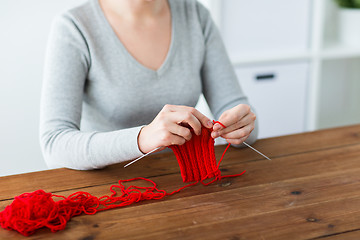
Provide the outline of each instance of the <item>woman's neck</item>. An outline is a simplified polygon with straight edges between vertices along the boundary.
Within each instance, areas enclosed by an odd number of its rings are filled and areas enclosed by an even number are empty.
[[[167,5],[167,0],[99,0],[101,7],[109,12],[116,15],[121,18],[131,21],[137,21],[135,22],[141,21],[160,16],[165,12]]]

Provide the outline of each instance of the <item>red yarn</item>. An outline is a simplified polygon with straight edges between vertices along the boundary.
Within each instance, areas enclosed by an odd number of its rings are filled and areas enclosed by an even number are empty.
[[[84,213],[90,215],[104,210],[126,206],[141,201],[155,199],[161,199],[166,196],[174,194],[188,187],[195,185],[200,181],[204,185],[208,185],[216,181],[226,177],[233,177],[242,175],[245,171],[240,174],[221,176],[219,166],[230,144],[226,148],[220,160],[217,165],[214,150],[214,140],[211,136],[211,129],[203,128],[200,136],[193,135],[192,139],[183,145],[170,147],[174,152],[180,167],[182,177],[184,182],[194,182],[169,193],[164,190],[158,189],[156,183],[149,179],[139,177],[126,180],[119,180],[118,185],[112,185],[109,190],[113,193],[109,196],[106,195],[99,198],[91,195],[90,193],[80,191],[72,194],[67,197],[50,193],[40,190],[30,193],[25,193],[15,197],[14,201],[3,210],[0,214],[0,221],[1,227],[10,230],[15,230],[26,236],[32,235],[38,229],[45,227],[49,228],[53,232],[61,230],[65,228],[68,221],[73,217]],[[144,187],[134,186],[124,187],[123,182],[130,182],[137,180],[145,180],[153,185],[150,187]],[[121,195],[117,196],[116,188],[121,191]],[[213,178],[210,182],[204,183],[205,179]],[[61,200],[56,201],[52,198],[61,198]],[[218,123],[225,127],[222,123],[213,121]]]
[[[170,146],[174,153],[176,157],[180,167],[182,177],[184,182],[191,182],[204,180],[208,178],[212,178],[220,175],[220,171],[217,166],[214,151],[214,139],[210,136],[211,130],[206,128],[202,128],[201,135],[197,136],[194,133],[191,140],[182,145],[174,145]]]
[[[119,185],[112,185],[109,190],[113,193],[109,196],[106,195],[99,198],[91,195],[90,193],[80,191],[72,194],[67,197],[50,193],[40,190],[30,193],[25,193],[19,196],[15,197],[14,201],[3,210],[0,214],[0,222],[2,227],[9,230],[15,230],[26,236],[32,235],[37,229],[45,227],[49,228],[53,232],[61,230],[65,228],[67,223],[72,217],[83,213],[91,215],[104,210],[126,206],[140,201],[154,199],[161,199],[166,195],[166,191],[157,189],[156,185],[152,180],[140,177],[126,180],[119,180]],[[128,186],[127,188],[121,183],[135,180],[144,180],[153,184],[153,186],[149,187]],[[119,188],[122,194],[118,197],[115,188]],[[63,199],[55,202],[52,198],[62,198]]]
[[[201,135],[197,136],[194,133],[191,140],[182,145],[176,145],[170,146],[176,156],[178,162],[180,167],[182,177],[184,182],[192,182],[196,181],[195,184],[200,181],[204,185],[208,185],[214,182],[223,178],[230,177],[234,177],[239,176],[245,173],[245,171],[239,174],[221,176],[219,168],[221,162],[226,152],[231,144],[228,144],[221,157],[218,164],[216,164],[216,161],[214,149],[214,140],[211,136],[211,129],[205,128],[203,126],[202,130]],[[226,128],[221,122],[217,121],[213,121],[214,124],[217,123]],[[215,178],[207,183],[203,181],[210,178]]]

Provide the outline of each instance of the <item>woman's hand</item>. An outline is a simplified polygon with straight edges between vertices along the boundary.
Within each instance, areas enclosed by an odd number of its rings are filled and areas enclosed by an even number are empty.
[[[169,105],[165,105],[152,122],[141,130],[138,137],[138,145],[141,152],[146,153],[158,147],[166,147],[172,145],[181,145],[192,138],[191,128],[196,135],[200,135],[202,126],[209,128],[213,127],[213,122],[194,108],[185,106]]]
[[[213,133],[212,131],[211,135],[214,139],[220,136],[226,139],[227,142],[229,143],[238,145],[245,141],[249,136],[255,126],[255,122],[256,116],[253,112],[251,112],[250,106],[244,104],[240,104],[224,112],[220,117],[218,121],[225,125],[227,128],[223,128],[219,123],[214,124],[213,129]]]

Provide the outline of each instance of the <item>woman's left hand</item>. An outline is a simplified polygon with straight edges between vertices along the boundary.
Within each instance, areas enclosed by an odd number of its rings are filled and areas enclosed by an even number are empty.
[[[245,141],[253,130],[255,126],[255,122],[256,116],[251,110],[249,105],[244,104],[240,104],[224,112],[223,113],[218,120],[221,123],[226,126],[226,128],[222,127],[218,122],[213,126],[213,130],[211,134],[212,138],[216,138],[220,136],[224,138],[229,143],[237,145]]]

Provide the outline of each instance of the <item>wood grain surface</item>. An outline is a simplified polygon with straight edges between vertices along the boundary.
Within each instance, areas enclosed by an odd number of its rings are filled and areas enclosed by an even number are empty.
[[[46,229],[42,229],[28,239],[75,239],[84,240],[107,239],[227,239],[231,240],[246,239],[360,239],[360,125],[352,126],[259,140],[253,146],[273,159],[269,161],[247,148],[229,148],[220,167],[222,174],[234,174],[247,170],[243,176],[224,179],[208,186],[196,185],[181,192],[158,201],[154,200],[140,203],[124,208],[110,210],[89,216],[85,215],[74,217],[68,224],[65,230],[53,233]],[[83,171],[60,169],[10,176],[0,178],[0,212],[12,201],[14,196],[39,189],[67,196],[76,191],[87,191],[96,196],[109,195],[109,187],[120,179],[139,177],[146,177],[156,182],[161,189],[171,191],[183,186],[178,164],[172,152],[150,156],[124,169],[125,163],[113,165],[101,170]],[[26,239],[16,232],[0,229],[0,239]],[[216,154],[218,160],[226,146],[216,146]],[[140,180],[134,184],[145,185]]]

